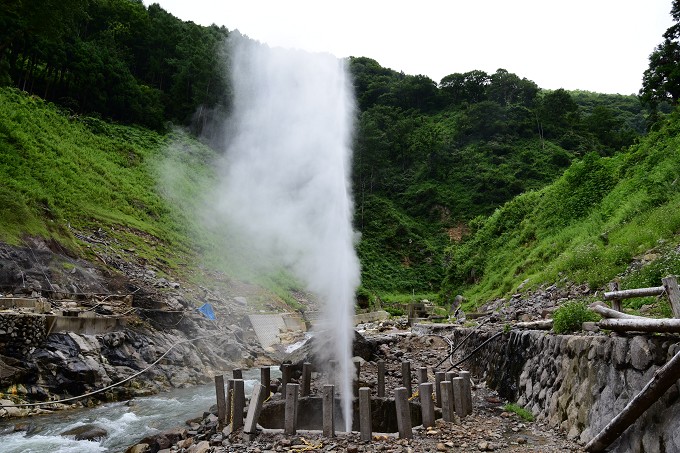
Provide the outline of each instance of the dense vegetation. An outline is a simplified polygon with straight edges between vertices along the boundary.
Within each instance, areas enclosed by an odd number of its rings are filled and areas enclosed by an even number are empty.
[[[10,83],[28,92],[56,102],[76,113],[96,114],[119,121],[138,124],[158,130],[163,129],[167,120],[184,124],[191,122],[199,130],[207,119],[209,110],[228,104],[228,85],[223,71],[220,47],[228,33],[224,27],[203,27],[190,22],[182,22],[155,4],[145,7],[140,0],[8,0],[0,9],[0,82]]]
[[[542,89],[532,81],[506,71],[453,73],[436,82],[423,75],[407,75],[392,70],[367,57],[349,58],[358,104],[353,180],[356,210],[355,225],[362,236],[358,249],[362,264],[362,295],[391,299],[397,294],[440,294],[442,303],[461,292],[474,304],[508,293],[527,278],[534,284],[565,279],[599,286],[620,274],[626,285],[655,284],[663,273],[680,272],[676,250],[678,226],[678,113],[671,113],[680,94],[680,0],[674,0],[671,14],[676,22],[652,54],[640,96]],[[18,243],[25,234],[55,237],[66,246],[79,249],[73,231],[105,225],[160,263],[173,264],[210,251],[213,237],[190,221],[196,192],[210,185],[212,150],[175,131],[168,136],[169,124],[184,126],[204,137],[214,129],[204,126],[229,110],[230,88],[224,73],[226,28],[181,21],[154,4],[146,8],[140,0],[71,0],[55,1],[11,0],[0,9],[0,84],[17,87],[0,90],[0,206],[0,239]],[[641,270],[625,270],[637,257],[651,250],[655,259]],[[159,184],[162,161],[179,171],[170,185]],[[140,242],[140,230],[157,239],[158,253]]]
[[[490,75],[481,71],[448,75],[438,85],[424,76],[408,76],[384,68],[369,58],[353,58],[351,62],[360,110],[358,136],[355,148],[354,183],[357,210],[355,223],[364,236],[358,248],[364,269],[363,288],[370,293],[429,293],[438,289],[450,257],[444,252],[447,245],[461,239],[475,217],[491,215],[498,206],[525,192],[541,188],[555,179],[576,159],[593,150],[602,156],[610,156],[633,143],[645,130],[645,111],[635,96],[540,90],[533,82],[501,69]]]

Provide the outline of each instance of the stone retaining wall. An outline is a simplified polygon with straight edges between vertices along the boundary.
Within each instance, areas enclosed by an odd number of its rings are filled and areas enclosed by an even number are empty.
[[[0,313],[0,344],[5,344],[10,343],[24,347],[29,346],[39,346],[44,342],[46,335],[46,326],[45,317],[41,315],[32,314]]]
[[[471,370],[474,378],[484,380],[504,397],[530,410],[537,418],[568,434],[569,438],[587,442],[621,411],[626,405],[649,381],[656,370],[680,351],[680,340],[677,336],[617,335],[595,335],[591,336],[557,335],[540,331],[513,331],[493,340],[473,356],[464,366]],[[612,445],[610,451],[643,452],[663,452],[680,451],[680,380]],[[461,350],[461,358],[491,336],[492,332],[475,332]],[[458,344],[471,330],[461,328],[453,333],[454,343]]]

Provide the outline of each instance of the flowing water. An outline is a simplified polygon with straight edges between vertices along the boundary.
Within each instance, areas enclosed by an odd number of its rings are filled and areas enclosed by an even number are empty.
[[[71,453],[122,452],[145,437],[173,427],[185,426],[186,420],[201,416],[216,402],[214,385],[205,385],[183,389],[179,389],[149,397],[135,399],[134,404],[128,405],[124,402],[110,403],[91,409],[83,409],[57,412],[47,415],[7,421],[0,423],[0,453]],[[64,437],[59,433],[88,424],[97,425],[107,430],[108,436],[100,441],[75,440],[71,437]],[[259,378],[259,369],[255,370],[244,370],[245,387],[246,395],[250,395]],[[28,431],[12,432],[15,425],[28,425]],[[272,379],[280,377],[278,368],[271,369]]]

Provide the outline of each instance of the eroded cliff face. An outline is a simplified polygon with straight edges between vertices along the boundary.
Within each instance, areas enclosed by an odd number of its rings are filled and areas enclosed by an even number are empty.
[[[568,438],[587,442],[621,411],[632,398],[649,382],[655,371],[680,351],[680,339],[676,336],[618,335],[593,335],[589,336],[559,335],[537,331],[514,331],[505,334],[489,343],[469,360],[466,364],[477,378],[485,381],[504,397],[528,409],[539,419],[568,434]],[[676,428],[680,422],[680,380],[645,412],[611,447],[613,451],[647,452],[680,451],[680,431]],[[491,336],[494,332],[475,332],[462,349],[461,356],[467,354]],[[470,329],[460,329],[453,333],[454,343],[458,343],[469,333]]]

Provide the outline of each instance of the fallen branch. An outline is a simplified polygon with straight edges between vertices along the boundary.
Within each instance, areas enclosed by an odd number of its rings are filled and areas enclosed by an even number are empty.
[[[602,329],[617,331],[630,331],[653,332],[676,333],[680,333],[680,319],[662,319],[641,318],[637,319],[604,319],[598,322],[598,326]]]
[[[622,435],[625,430],[631,425],[676,382],[680,373],[680,352],[678,352],[668,363],[654,373],[653,377],[641,391],[626,406],[611,422],[604,427],[600,433],[596,436],[586,445],[585,450],[589,452],[599,452],[604,450],[613,442]]]

